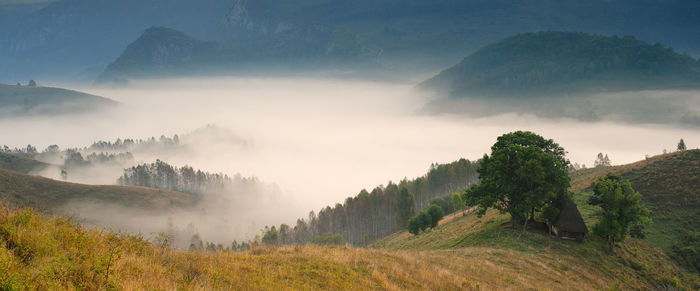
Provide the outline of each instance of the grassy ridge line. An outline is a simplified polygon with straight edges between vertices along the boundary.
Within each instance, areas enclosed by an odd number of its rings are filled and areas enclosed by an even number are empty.
[[[275,248],[259,248],[243,253],[222,252],[214,253],[186,252],[159,248],[138,237],[87,230],[63,218],[48,218],[29,210],[12,210],[2,206],[0,210],[0,267],[7,272],[0,272],[0,289],[118,289],[199,290],[206,289],[285,290],[294,289],[317,290],[397,290],[538,289],[544,287],[559,290],[580,290],[608,288],[614,286],[626,289],[646,289],[656,278],[625,264],[632,264],[660,276],[668,275],[667,266],[653,261],[642,261],[636,258],[663,258],[663,254],[636,243],[629,247],[618,257],[608,260],[599,248],[586,248],[579,245],[555,240],[537,252],[503,248],[501,242],[516,239],[515,232],[505,231],[493,247],[485,245],[457,249],[426,251],[404,251],[363,249],[359,248],[306,246]],[[527,246],[542,242],[543,236],[528,233],[522,240]],[[437,227],[452,227],[470,219],[471,215]]]
[[[606,167],[582,169],[574,172],[570,174],[571,178],[571,184],[570,191],[576,191],[583,190],[592,186],[593,183],[598,179],[604,177],[609,173],[617,175],[621,175],[628,172],[645,168],[654,163],[661,161],[683,154],[685,152],[674,152],[670,153],[653,156],[643,160],[628,164]],[[693,152],[698,150],[689,150]]]
[[[28,158],[26,158],[20,155],[14,155],[0,152],[0,169],[3,169],[15,171],[23,173],[29,173],[32,171],[36,171],[44,169],[50,166],[50,164],[45,163]]]
[[[190,194],[143,187],[110,185],[88,185],[66,182],[0,169],[0,200],[13,205],[31,207],[52,213],[59,207],[75,199],[80,201],[97,202],[107,202],[135,208],[156,211],[166,210],[175,207],[184,207],[193,206],[197,201],[197,196]]]

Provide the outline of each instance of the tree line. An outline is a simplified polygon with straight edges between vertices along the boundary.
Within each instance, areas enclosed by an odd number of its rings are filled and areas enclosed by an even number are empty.
[[[274,239],[268,239],[266,243],[278,245],[293,244],[306,244],[318,237],[328,233],[342,236],[346,242],[355,245],[364,244],[376,238],[407,227],[408,219],[414,216],[416,212],[428,207],[434,198],[444,197],[454,192],[463,190],[478,181],[476,170],[480,162],[462,159],[448,164],[432,164],[428,173],[412,180],[404,179],[397,183],[389,181],[386,185],[381,185],[369,191],[363,189],[356,196],[347,198],[342,204],[338,202],[334,207],[328,206],[317,212],[311,211],[307,218],[299,218],[294,226],[283,224],[278,227],[267,227],[264,231],[264,235],[274,231]]]
[[[249,180],[255,178],[243,178],[238,175],[232,178],[225,174],[221,173],[212,173],[196,170],[189,166],[177,167],[169,164],[160,160],[156,160],[156,162],[142,164],[125,169],[123,175],[117,179],[117,183],[121,185],[139,186],[163,189],[193,194],[197,194],[201,195],[214,192],[220,192],[237,181]]]

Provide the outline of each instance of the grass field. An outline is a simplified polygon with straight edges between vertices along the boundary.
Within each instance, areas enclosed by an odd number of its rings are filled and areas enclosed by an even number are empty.
[[[345,247],[294,246],[279,248],[256,248],[247,252],[190,252],[158,247],[139,237],[87,230],[63,218],[48,218],[29,210],[13,210],[3,207],[0,212],[0,267],[7,272],[0,272],[0,289],[14,290],[31,289],[84,289],[201,290],[208,289],[284,290],[293,289],[318,290],[400,290],[415,289],[438,290],[489,289],[540,289],[545,286],[551,290],[618,289],[641,289],[670,287],[697,288],[697,278],[675,267],[661,251],[641,241],[630,241],[613,254],[606,252],[602,244],[596,242],[580,243],[555,239],[540,233],[527,233],[518,239],[518,232],[501,228],[498,215],[490,215],[493,221],[479,224],[480,231],[465,236],[475,238],[466,240],[451,240],[457,248],[441,249],[430,244],[415,244],[425,238],[408,241],[399,233],[387,239],[383,249],[369,249]],[[459,238],[463,224],[472,224],[476,218],[471,214],[440,226],[429,233],[458,232],[453,236]],[[397,243],[408,250],[394,250],[390,243]]]
[[[245,252],[207,252],[185,251],[162,247],[162,241],[150,241],[139,236],[86,229],[65,218],[44,216],[32,210],[0,206],[0,271],[0,290],[49,289],[200,290],[225,289],[238,290],[382,290],[520,290],[524,289],[577,290],[700,289],[700,275],[681,268],[669,257],[655,235],[661,233],[661,239],[684,225],[684,216],[664,218],[659,216],[667,206],[670,211],[678,206],[694,209],[694,203],[698,150],[661,156],[630,165],[590,170],[574,174],[573,185],[583,185],[612,171],[629,178],[645,197],[643,201],[653,208],[653,218],[662,225],[652,228],[648,240],[628,238],[611,252],[595,237],[589,236],[585,242],[563,240],[551,237],[544,230],[532,229],[525,233],[509,228],[508,216],[491,210],[479,218],[473,210],[446,216],[435,229],[414,236],[404,232],[398,232],[374,242],[367,248],[315,246],[257,247]],[[86,185],[69,184],[0,170],[0,185],[12,179],[17,185],[0,189],[4,196],[7,188],[20,197],[24,191],[37,191],[29,196],[60,200],[66,195],[99,195],[108,199],[124,199],[138,193],[139,188],[130,188],[131,194],[124,194],[122,188],[81,189]],[[574,197],[590,227],[595,220],[597,209],[584,205],[591,193],[589,185],[574,187]],[[672,200],[671,204],[659,204],[655,197],[660,201]]]

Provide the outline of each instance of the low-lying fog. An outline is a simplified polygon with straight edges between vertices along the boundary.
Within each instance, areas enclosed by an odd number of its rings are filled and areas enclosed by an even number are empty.
[[[655,125],[635,125],[600,122],[593,123],[562,119],[553,120],[513,114],[482,118],[470,118],[458,115],[426,115],[417,113],[429,101],[413,90],[413,84],[294,78],[235,78],[231,77],[166,80],[133,83],[126,89],[71,88],[113,99],[123,104],[119,109],[105,113],[67,117],[0,119],[1,144],[19,147],[31,144],[41,150],[54,143],[63,148],[88,146],[98,140],[113,141],[118,138],[145,138],[184,134],[211,123],[236,134],[238,138],[189,140],[187,153],[134,155],[136,162],[154,162],[157,157],[175,166],[188,165],[204,171],[257,177],[265,183],[277,185],[288,201],[280,205],[260,205],[259,208],[279,207],[262,211],[258,217],[243,217],[235,212],[220,211],[223,220],[251,226],[245,233],[233,232],[231,240],[257,234],[249,230],[265,224],[294,223],[297,217],[304,217],[309,211],[340,202],[363,189],[424,174],[432,162],[447,163],[463,157],[474,161],[487,152],[500,134],[516,130],[530,130],[556,141],[565,148],[571,161],[591,167],[598,151],[608,154],[614,165],[642,160],[647,155],[661,154],[664,149],[673,150],[682,137],[690,149],[700,145],[700,134],[696,128],[677,128]],[[116,181],[122,170],[95,172],[88,182],[102,184]]]

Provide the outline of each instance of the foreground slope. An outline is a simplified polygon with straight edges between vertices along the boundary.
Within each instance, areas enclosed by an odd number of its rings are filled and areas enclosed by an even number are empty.
[[[207,253],[178,251],[153,245],[138,237],[87,230],[62,218],[47,218],[28,210],[13,210],[3,207],[0,211],[0,265],[7,271],[0,274],[0,286],[6,289],[38,288],[43,289],[81,288],[98,289],[115,287],[125,289],[253,289],[270,290],[291,289],[396,290],[419,289],[446,290],[515,288],[526,289],[547,287],[554,289],[605,289],[609,288],[638,289],[673,287],[689,288],[694,278],[668,263],[663,253],[640,242],[634,241],[614,255],[606,254],[602,245],[591,246],[557,240],[538,234],[527,234],[520,240],[513,231],[487,229],[481,244],[463,248],[423,251],[377,250],[341,247],[326,247],[304,246],[278,248],[256,248],[244,253],[226,252]],[[471,220],[465,218],[441,227],[456,226]]]

